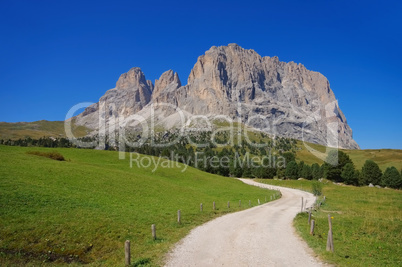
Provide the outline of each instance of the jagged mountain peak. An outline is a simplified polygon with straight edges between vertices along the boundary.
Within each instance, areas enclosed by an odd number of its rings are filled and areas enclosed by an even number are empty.
[[[177,86],[177,88],[181,86],[181,82],[177,73],[172,70],[168,70],[161,75],[159,79],[155,80],[155,91],[157,92],[164,89],[164,88],[173,83]]]
[[[137,88],[141,87],[148,86],[150,85],[148,81],[146,79],[144,74],[140,68],[139,67],[136,67],[132,68],[126,73],[121,74],[117,82],[116,83],[116,88],[119,89],[124,89]]]
[[[329,146],[338,146],[346,148],[359,148],[352,136],[352,131],[348,125],[345,117],[340,109],[333,92],[326,77],[320,73],[308,70],[303,64],[292,62],[280,62],[277,56],[269,57],[262,57],[252,49],[245,49],[236,44],[230,44],[226,46],[213,46],[198,58],[188,78],[187,86],[182,86],[178,74],[170,70],[163,73],[159,79],[155,80],[155,87],[151,82],[146,80],[140,68],[133,68],[128,72],[120,76],[115,89],[109,90],[100,100],[115,101],[118,114],[126,116],[139,112],[144,116],[152,113],[147,111],[152,103],[167,103],[184,111],[188,119],[193,115],[202,115],[210,117],[223,116],[229,119],[239,119],[243,123],[271,134],[299,139]],[[160,124],[168,128],[181,126],[173,118],[174,109],[170,109],[166,108],[159,108],[156,112]],[[89,125],[88,111],[79,116],[78,123]],[[129,89],[133,91],[132,95],[125,94],[119,89]],[[97,110],[93,106],[91,110]],[[328,128],[330,124],[332,129]]]
[[[169,98],[170,98],[172,94],[174,95],[175,94],[175,90],[181,87],[181,82],[177,73],[173,72],[172,70],[168,70],[161,75],[159,79],[155,80],[155,84],[154,91],[152,95],[152,100],[156,101],[157,102],[165,102],[164,99]],[[176,101],[175,104],[177,104]]]

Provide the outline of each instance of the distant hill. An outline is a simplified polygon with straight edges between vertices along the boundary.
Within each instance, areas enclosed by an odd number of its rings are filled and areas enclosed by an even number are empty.
[[[23,139],[29,137],[34,139],[38,139],[42,137],[66,137],[64,126],[64,121],[55,121],[39,120],[41,121],[27,122],[18,122],[16,123],[0,122],[0,139],[5,139],[3,140],[12,139],[10,140]],[[72,128],[73,132],[76,137],[83,137],[89,133],[88,129],[84,126],[78,126],[73,124]]]
[[[378,164],[380,168],[384,171],[388,167],[394,166],[400,171],[402,168],[402,150],[394,149],[375,149],[353,150],[342,149],[345,153],[349,155],[355,165],[356,169],[361,169],[366,160],[372,160]],[[315,156],[305,147],[301,141],[299,141],[298,144],[299,149],[296,154],[297,160],[302,161],[308,164],[318,163],[321,164],[324,162]],[[323,152],[327,149],[325,146],[314,144],[308,143],[309,146],[318,151]]]

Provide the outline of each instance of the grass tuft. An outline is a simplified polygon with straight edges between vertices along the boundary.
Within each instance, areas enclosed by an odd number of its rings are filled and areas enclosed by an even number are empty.
[[[314,196],[321,196],[322,194],[322,183],[317,181],[312,181],[311,185],[312,187],[312,192]]]

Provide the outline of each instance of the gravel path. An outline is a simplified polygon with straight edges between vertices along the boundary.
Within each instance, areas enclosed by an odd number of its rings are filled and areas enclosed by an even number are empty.
[[[297,236],[292,225],[293,218],[301,209],[301,196],[307,201],[307,206],[311,206],[315,198],[312,194],[298,190],[280,187],[257,183],[248,179],[238,179],[245,183],[265,188],[279,189],[283,196],[278,200],[238,212],[226,215],[213,220],[192,230],[189,235],[182,239],[168,255],[166,266],[178,267],[185,266],[308,266],[324,266],[324,264],[314,257],[312,252],[304,242]]]

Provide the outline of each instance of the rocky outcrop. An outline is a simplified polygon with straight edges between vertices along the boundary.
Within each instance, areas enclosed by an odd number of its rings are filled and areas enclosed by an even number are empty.
[[[159,79],[155,81],[155,86],[152,98],[153,101],[158,102],[166,103],[173,97],[175,97],[176,91],[177,89],[181,87],[181,83],[178,74],[173,72],[174,71],[170,70],[162,74],[160,78]],[[176,104],[178,103],[173,103]]]
[[[177,74],[170,70],[166,72],[156,81],[154,87],[151,82],[147,81],[139,68],[134,68],[119,78],[115,88],[110,90],[100,99],[100,103],[105,102],[113,102],[116,106],[118,115],[125,116],[137,113],[146,117],[151,114],[150,109],[154,109],[158,122],[168,128],[181,126],[177,117],[172,116],[175,111],[166,107],[166,103],[183,111],[189,119],[193,115],[202,115],[211,118],[219,116],[232,120],[239,120],[243,123],[271,134],[289,137],[329,146],[337,146],[345,148],[359,148],[352,136],[352,131],[348,125],[346,119],[339,106],[327,79],[320,73],[308,70],[301,64],[280,62],[277,57],[262,57],[253,50],[246,50],[235,44],[229,44],[228,46],[212,47],[203,55],[198,58],[188,78],[187,85],[182,86]],[[99,108],[99,104],[95,104],[79,115],[77,122],[89,126],[90,115],[95,113]]]
[[[92,129],[97,129],[99,126],[99,114],[101,114],[101,118],[107,122],[111,118],[121,116],[125,117],[138,112],[144,108],[150,101],[154,87],[151,81],[145,79],[145,76],[140,68],[136,67],[129,70],[129,72],[122,74],[118,80],[115,88],[109,90],[100,98],[99,102],[92,105],[85,109],[83,113],[79,114],[76,118],[77,123]],[[105,112],[99,113],[99,108]]]

